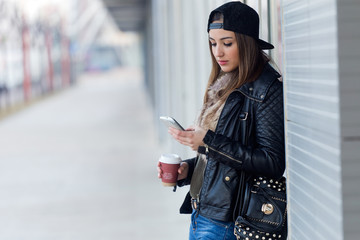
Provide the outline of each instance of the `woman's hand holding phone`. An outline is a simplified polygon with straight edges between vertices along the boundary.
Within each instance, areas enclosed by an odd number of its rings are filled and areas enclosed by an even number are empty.
[[[200,146],[204,145],[203,140],[206,134],[205,130],[199,127],[192,128],[192,127],[189,128],[184,131],[171,127],[169,127],[169,132],[173,137],[176,140],[181,144],[186,145],[184,146],[189,146],[192,150],[197,151],[199,146]]]
[[[190,127],[186,129],[183,128],[174,118],[166,116],[161,116],[160,119],[168,127],[168,131],[173,137],[176,140],[181,144],[186,145],[184,146],[189,146],[192,150],[197,151],[199,146],[203,145],[203,139],[206,135],[206,131],[203,129],[199,127]]]

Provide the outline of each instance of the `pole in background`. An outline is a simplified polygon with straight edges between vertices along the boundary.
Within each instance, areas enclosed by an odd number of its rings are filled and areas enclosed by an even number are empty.
[[[25,19],[24,14],[22,17],[22,34],[23,62],[23,71],[24,77],[23,82],[23,86],[24,100],[27,101],[30,99],[31,95],[31,83],[30,68],[29,47],[29,43],[30,39],[28,25]]]

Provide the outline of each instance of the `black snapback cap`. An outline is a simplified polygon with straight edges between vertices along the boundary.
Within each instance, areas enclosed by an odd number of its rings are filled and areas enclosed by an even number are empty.
[[[256,11],[252,8],[247,5],[237,1],[226,3],[215,9],[210,13],[208,21],[208,26],[207,31],[209,32],[210,29],[222,29],[231,31],[249,36],[256,40],[261,49],[273,49],[274,47],[273,45],[263,40],[259,39],[259,17]],[[223,23],[210,23],[215,13],[221,13],[223,16]]]

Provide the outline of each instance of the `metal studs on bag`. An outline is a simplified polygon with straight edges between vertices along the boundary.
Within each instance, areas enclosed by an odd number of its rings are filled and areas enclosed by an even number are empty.
[[[252,230],[251,232],[249,227],[246,227],[244,231],[241,232],[245,238],[245,240],[257,239],[262,240],[277,240],[282,238],[281,234],[275,234],[267,233],[263,232],[257,233],[253,231]],[[241,228],[241,225],[240,226]]]
[[[277,189],[277,191],[281,192],[282,191],[286,191],[286,181],[276,181],[272,179],[266,179],[262,177],[259,177],[254,179],[254,183],[255,185],[265,187]]]

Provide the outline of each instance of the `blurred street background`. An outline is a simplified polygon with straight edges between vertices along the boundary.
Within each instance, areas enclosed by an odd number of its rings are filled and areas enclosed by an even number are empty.
[[[123,3],[129,21],[120,29],[103,1],[95,0],[78,0],[44,1],[38,0],[0,1],[0,226],[0,239],[13,240],[58,240],[179,239],[187,239],[190,216],[179,215],[179,210],[187,189],[173,193],[172,188],[162,186],[157,176],[157,160],[163,151],[155,127],[152,106],[145,88],[143,63],[141,25],[136,18],[142,19],[136,11],[131,17],[131,1]],[[116,10],[117,1],[109,2],[109,8]],[[146,6],[137,6],[144,11]]]
[[[193,157],[196,153],[174,141],[159,120],[159,116],[166,115],[174,117],[184,128],[193,125],[200,110],[211,67],[207,28],[208,13],[228,0],[0,0],[0,240],[88,240],[187,239],[190,216],[179,214],[179,208],[189,188],[178,189],[174,194],[171,188],[163,187],[157,177],[156,164],[161,153],[178,153],[182,159]],[[273,44],[275,49],[266,52],[273,60],[272,64],[281,74],[284,87],[284,109],[289,240],[358,239],[360,212],[360,80],[360,27],[360,2],[353,0],[240,0],[258,11],[260,22],[260,38]]]
[[[157,176],[156,164],[161,152],[156,139],[151,110],[142,86],[142,75],[138,68],[116,68],[105,73],[83,74],[73,88],[60,92],[17,113],[2,120],[0,124],[0,189],[1,193],[0,204],[0,239],[31,239],[35,240],[64,239],[104,240],[127,239],[186,239],[188,227],[188,216],[179,216],[178,211],[186,192],[180,190],[174,194],[171,188],[162,186]]]

